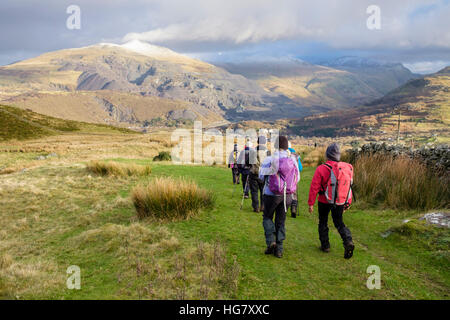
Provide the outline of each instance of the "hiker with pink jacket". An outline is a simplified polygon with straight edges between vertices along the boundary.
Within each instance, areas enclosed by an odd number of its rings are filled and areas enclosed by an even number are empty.
[[[292,200],[292,196],[296,191],[300,175],[297,160],[288,151],[288,139],[284,136],[280,136],[275,142],[276,153],[266,158],[261,165],[259,172],[259,178],[264,181],[263,201],[264,201],[263,225],[267,247],[264,254],[272,254],[279,258],[283,256],[283,242],[286,236],[285,224],[287,209],[291,206]],[[275,214],[275,222],[273,219]]]
[[[339,233],[342,239],[345,250],[344,254],[344,258],[348,259],[353,256],[354,246],[351,233],[343,221],[343,213],[351,205],[353,196],[352,186],[353,182],[353,169],[352,165],[344,162],[340,162],[340,149],[338,144],[334,143],[326,149],[326,163],[319,166],[316,170],[311,183],[308,202],[309,208],[309,212],[312,213],[317,194],[319,194],[318,201],[319,223],[318,228],[321,245],[320,249],[324,252],[328,253],[330,249],[328,221],[328,217],[330,210],[332,216],[333,222]]]

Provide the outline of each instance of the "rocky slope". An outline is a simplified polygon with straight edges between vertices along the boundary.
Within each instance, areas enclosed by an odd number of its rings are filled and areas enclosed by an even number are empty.
[[[292,133],[308,136],[360,135],[367,136],[383,136],[396,137],[398,125],[399,114],[400,112],[400,129],[401,139],[411,139],[448,143],[450,136],[450,66],[437,73],[407,82],[406,84],[392,91],[383,97],[363,106],[306,117],[290,121],[288,125]]]
[[[0,97],[4,103],[10,103],[37,109],[41,112],[54,115],[53,111],[49,110],[35,98],[37,93],[44,100],[59,100],[59,108],[64,109],[76,95],[77,102],[86,105],[95,110],[104,109],[106,113],[114,114],[109,120],[127,121],[131,123],[153,119],[133,117],[134,104],[123,105],[115,105],[110,99],[98,96],[104,91],[134,95],[134,103],[141,97],[158,97],[162,105],[173,101],[174,108],[169,107],[155,115],[159,117],[176,117],[187,113],[190,119],[197,118],[208,121],[219,121],[244,117],[246,112],[255,112],[272,113],[273,117],[283,114],[277,111],[273,113],[271,107],[276,103],[278,108],[283,108],[283,97],[266,91],[255,82],[240,75],[234,75],[218,67],[176,53],[168,49],[136,41],[124,45],[102,44],[88,47],[51,52],[38,57],[6,66],[0,68]],[[184,113],[174,112],[183,103]],[[300,106],[296,105],[298,115],[305,114]],[[119,113],[114,110],[122,109]],[[68,109],[67,114],[73,113]],[[34,105],[29,104],[31,99]],[[148,107],[153,108],[154,104]]]
[[[318,65],[295,59],[283,59],[263,61],[250,61],[227,63],[220,65],[232,73],[240,74],[250,79],[254,79],[268,91],[285,95],[297,103],[310,108],[312,113],[364,104],[381,97],[385,94],[410,80],[417,77],[399,63],[383,63],[366,59],[351,57],[344,57],[333,61],[323,62]]]
[[[194,120],[201,120],[210,125],[247,120],[271,120],[302,117],[339,108],[362,104],[382,96],[383,92],[394,87],[408,76],[403,69],[397,72],[391,71],[399,66],[376,66],[378,75],[366,71],[374,66],[352,66],[350,71],[347,62],[335,67],[314,65],[295,59],[286,58],[278,61],[254,61],[243,64],[229,64],[217,66],[179,54],[169,49],[137,41],[133,41],[122,45],[103,43],[87,47],[50,52],[35,58],[0,67],[0,102],[32,110],[47,115],[81,121],[125,125],[131,127],[141,128],[147,125],[180,125],[190,123]],[[367,72],[357,73],[359,67]],[[384,84],[382,88],[373,79]]]
[[[381,97],[404,84],[408,81],[416,78],[420,78],[420,75],[414,74],[400,63],[392,63],[350,56],[351,57],[343,57],[330,61],[324,63],[323,65],[354,74],[361,81],[374,89],[378,96]]]

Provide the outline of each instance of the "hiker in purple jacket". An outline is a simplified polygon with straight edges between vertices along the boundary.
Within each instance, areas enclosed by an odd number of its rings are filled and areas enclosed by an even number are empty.
[[[292,194],[296,192],[297,185],[300,175],[297,160],[292,157],[288,151],[288,139],[284,136],[280,136],[275,142],[275,148],[278,149],[273,155],[266,158],[263,162],[260,168],[259,175],[260,179],[265,181],[264,190],[264,204],[263,225],[267,247],[264,254],[273,254],[280,259],[283,254],[283,242],[285,239],[285,223],[287,210],[290,206],[292,202]],[[272,220],[275,214],[275,221]]]

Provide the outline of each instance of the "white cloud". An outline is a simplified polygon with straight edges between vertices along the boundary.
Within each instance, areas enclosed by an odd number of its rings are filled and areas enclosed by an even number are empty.
[[[367,0],[350,1],[346,0],[313,1],[307,0],[230,0],[226,1],[208,0],[194,0],[188,1],[166,0],[158,7],[157,18],[158,26],[146,32],[136,33],[128,33],[122,40],[126,41],[137,39],[165,45],[184,43],[219,43],[237,46],[245,44],[283,40],[318,41],[326,43],[336,48],[364,49],[377,48],[404,49],[434,47],[450,49],[450,4],[442,0],[419,0],[399,1],[379,0],[375,3]],[[376,4],[381,8],[382,30],[367,30],[366,24],[367,16],[366,9],[370,4]],[[431,10],[429,5],[435,5]]]
[[[450,62],[450,0],[225,0],[76,0],[82,11],[82,30],[73,31],[66,28],[66,9],[70,2],[58,0],[39,0],[40,6],[30,4],[31,0],[0,0],[0,29],[9,31],[0,33],[0,64],[7,63],[36,54],[58,49],[85,46],[100,42],[126,42],[133,39],[138,39],[186,53],[211,53],[250,50],[257,47],[263,54],[272,53],[302,55],[302,51],[312,56],[326,52],[362,53],[368,56],[376,56],[386,52],[392,60],[409,62],[441,60]],[[369,31],[366,26],[367,7],[374,4],[381,8],[381,30]]]

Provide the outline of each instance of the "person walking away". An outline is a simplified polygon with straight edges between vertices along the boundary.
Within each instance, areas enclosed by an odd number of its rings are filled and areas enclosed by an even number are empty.
[[[250,161],[250,153],[251,143],[248,139],[247,141],[244,150],[243,150],[239,153],[238,162],[238,166],[240,175],[241,175],[244,198],[247,199],[249,198],[249,185],[248,185],[251,166]]]
[[[344,254],[344,258],[348,259],[353,256],[354,246],[351,233],[343,221],[343,213],[349,207],[352,202],[352,192],[351,188],[353,173],[353,169],[351,165],[344,162],[340,162],[340,149],[338,144],[334,143],[326,149],[326,163],[319,166],[315,172],[311,183],[308,202],[309,208],[309,212],[312,214],[317,195],[319,194],[318,201],[319,223],[318,228],[321,245],[320,249],[324,252],[330,252],[328,221],[328,217],[330,210],[334,225],[337,229],[342,239],[345,250]]]
[[[267,141],[265,136],[259,136],[258,139],[258,144],[256,149],[250,149],[250,162],[251,166],[249,178],[249,183],[252,201],[253,212],[263,212],[264,209],[263,196],[264,180],[259,179],[259,171],[261,163],[263,162],[268,155],[269,151],[267,150],[266,143]]]
[[[239,174],[240,176],[238,165],[238,153],[239,155],[237,143],[235,143],[234,146],[234,150],[230,153],[229,158],[228,167],[231,168],[232,172],[233,180],[233,184],[239,184]]]
[[[292,200],[292,194],[296,192],[297,185],[299,177],[298,163],[295,159],[291,157],[288,151],[288,139],[284,136],[280,136],[275,142],[275,147],[277,150],[274,154],[266,158],[261,165],[260,170],[260,179],[265,181],[263,195],[264,202],[263,225],[267,247],[264,254],[273,254],[280,259],[283,254],[283,242],[286,236],[285,224],[287,209],[291,204]],[[275,213],[275,222],[273,220]]]
[[[291,216],[292,218],[296,218],[298,213],[298,190],[297,188],[297,192],[292,195],[293,199],[292,202],[290,209],[291,209]],[[296,159],[298,160],[298,164],[299,172],[302,172],[303,168],[301,161],[301,156],[296,153],[295,149],[292,148],[291,143],[290,141],[289,143],[289,147],[288,149],[291,155],[292,156]],[[300,181],[300,176],[299,179]]]

